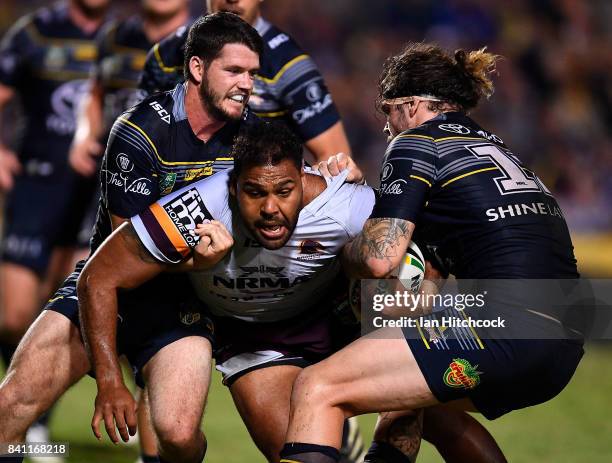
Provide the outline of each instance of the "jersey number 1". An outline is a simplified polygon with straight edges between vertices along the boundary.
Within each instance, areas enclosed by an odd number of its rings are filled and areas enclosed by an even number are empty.
[[[468,148],[478,159],[487,159],[494,163],[499,169],[503,175],[499,177],[495,177],[494,180],[499,190],[502,195],[508,194],[534,192],[542,192],[551,196],[550,192],[536,175],[530,172],[526,172],[515,159],[494,145],[490,144],[482,144],[484,145],[469,146]]]

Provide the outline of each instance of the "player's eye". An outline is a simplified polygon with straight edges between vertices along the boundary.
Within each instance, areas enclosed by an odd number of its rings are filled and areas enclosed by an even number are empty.
[[[257,198],[257,197],[261,197],[263,194],[264,193],[259,190],[250,188],[244,188],[244,193],[250,197]]]
[[[278,195],[282,197],[286,197],[289,196],[292,190],[290,189],[283,189],[278,192]]]

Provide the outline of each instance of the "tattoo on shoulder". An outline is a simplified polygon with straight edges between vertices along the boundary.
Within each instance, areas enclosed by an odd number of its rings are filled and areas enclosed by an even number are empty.
[[[138,256],[143,262],[152,263],[157,263],[157,262],[145,247],[142,243],[135,230],[131,222],[127,222],[127,224],[121,228],[120,233],[121,236],[129,248],[135,250]]]

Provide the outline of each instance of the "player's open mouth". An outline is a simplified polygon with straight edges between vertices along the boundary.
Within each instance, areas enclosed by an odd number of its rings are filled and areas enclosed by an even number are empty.
[[[286,228],[278,223],[274,225],[260,226],[258,227],[261,234],[268,240],[276,240],[281,238],[284,236]]]
[[[241,105],[247,104],[246,103],[248,99],[248,96],[244,94],[236,94],[228,96],[230,97],[227,98],[232,101]]]

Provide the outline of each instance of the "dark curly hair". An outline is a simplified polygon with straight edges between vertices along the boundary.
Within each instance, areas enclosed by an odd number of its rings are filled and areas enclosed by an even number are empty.
[[[439,102],[430,102],[430,109],[437,110],[446,105],[450,105],[462,110],[468,110],[476,107],[481,97],[490,97],[494,90],[489,74],[495,71],[495,65],[499,56],[486,52],[486,47],[479,50],[468,52],[461,50],[455,51],[454,56],[437,45],[424,43],[409,43],[400,54],[390,57],[385,61],[378,85],[379,92],[377,103],[378,110],[382,108],[382,100],[409,96],[428,95],[443,100]]]
[[[198,18],[189,30],[185,45],[184,60],[184,76],[187,81],[190,77],[189,64],[191,57],[196,56],[206,61],[206,66],[219,55],[222,49],[226,44],[237,43],[245,45],[260,56],[263,52],[263,43],[262,39],[255,29],[235,14],[227,12],[219,12]]]
[[[235,141],[232,153],[234,160],[234,167],[232,175],[237,178],[246,167],[257,167],[267,165],[277,165],[281,162],[288,159],[295,165],[297,169],[301,169],[303,162],[302,144],[298,137],[282,123],[274,122],[262,122],[248,126],[240,132]]]

